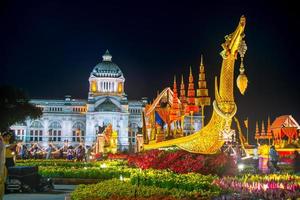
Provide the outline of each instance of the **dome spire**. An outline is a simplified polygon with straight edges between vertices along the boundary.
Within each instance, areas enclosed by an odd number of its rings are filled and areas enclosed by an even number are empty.
[[[109,54],[108,48],[103,56],[102,55],[103,61],[110,61],[111,63],[112,57],[110,53]]]

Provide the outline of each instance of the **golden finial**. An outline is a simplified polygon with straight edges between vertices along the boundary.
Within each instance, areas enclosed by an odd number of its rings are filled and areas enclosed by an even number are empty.
[[[258,122],[256,120],[256,135],[260,135],[259,134]]]
[[[264,121],[262,121],[262,123],[261,134],[264,135],[265,133],[265,128]]]
[[[181,74],[181,84],[184,84],[183,74],[182,76]]]
[[[239,54],[240,54],[241,59],[240,70],[239,68],[240,74],[237,79],[237,86],[242,94],[243,96],[247,88],[248,82],[247,76],[244,74],[245,70],[244,66],[243,61],[244,56],[247,50],[247,46],[244,40],[242,40],[238,49]]]
[[[192,76],[192,68],[190,64],[190,76]]]
[[[203,73],[204,73],[204,68],[203,59],[203,55],[201,54],[200,68],[200,72]]]

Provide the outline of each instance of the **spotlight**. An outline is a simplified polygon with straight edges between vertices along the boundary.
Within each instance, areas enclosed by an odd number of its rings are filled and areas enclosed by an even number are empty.
[[[107,168],[107,165],[104,163],[100,165],[100,168]]]
[[[240,163],[239,165],[238,163],[238,167],[239,171],[242,171],[244,168],[244,164]]]

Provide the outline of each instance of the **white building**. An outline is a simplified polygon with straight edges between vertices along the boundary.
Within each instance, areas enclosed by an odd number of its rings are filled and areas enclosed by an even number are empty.
[[[147,101],[144,97],[142,100],[128,101],[127,96],[124,91],[124,87],[125,79],[122,72],[118,66],[112,62],[112,57],[107,50],[103,57],[103,61],[96,65],[90,75],[89,80],[89,91],[87,100],[72,99],[69,95],[63,100],[37,99],[32,99],[31,103],[41,108],[44,114],[40,119],[34,120],[29,119],[22,123],[11,127],[15,132],[18,137],[27,143],[37,142],[44,146],[50,141],[60,146],[67,141],[71,144],[75,144],[82,141],[87,145],[92,145],[96,138],[97,133],[102,130],[105,125],[112,124],[113,130],[118,131],[118,146],[119,150],[127,149],[135,145],[135,136],[138,130],[142,125],[142,112]]]

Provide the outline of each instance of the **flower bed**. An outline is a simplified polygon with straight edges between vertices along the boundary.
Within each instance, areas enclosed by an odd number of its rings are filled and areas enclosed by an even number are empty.
[[[126,160],[128,158],[128,154],[120,153],[114,153],[116,154],[109,153],[108,155],[107,153],[107,157],[108,159],[121,160]]]
[[[187,199],[185,200],[194,199],[209,199],[215,195],[208,191],[204,194],[200,194],[198,191],[194,191],[190,192],[185,190],[179,189],[174,188],[170,189],[161,188],[153,186],[137,185],[129,183],[131,182],[122,181],[115,179],[111,179],[113,180],[104,181],[97,184],[89,185],[81,185],[76,188],[74,192],[71,193],[71,200],[100,200],[109,199],[113,200],[120,199],[141,199],[139,200],[146,199],[157,199],[164,200]]]
[[[148,168],[157,169],[168,169],[174,172],[179,173],[186,173],[195,172],[203,174],[231,175],[235,174],[237,170],[232,158],[224,154],[210,155],[206,155],[194,154],[181,150],[173,152],[162,151],[158,150],[152,150],[136,155],[132,155],[128,157],[128,163],[130,166],[134,166],[138,167],[142,169],[150,169]]]
[[[119,178],[121,175],[125,177],[130,177],[130,174],[136,169],[122,168],[117,167],[109,168],[92,167],[86,168],[78,168],[58,167],[39,167],[39,174],[46,177],[57,178],[80,178],[105,180],[115,178]]]
[[[212,184],[214,180],[218,178],[217,176],[207,175],[203,175],[194,173],[184,174],[178,174],[164,170],[145,170],[141,172],[136,172],[132,173],[130,179],[132,184],[139,184],[151,186],[156,186],[162,188],[170,189],[174,188],[181,189],[187,191],[197,191],[202,194],[206,194],[204,193],[208,190],[210,194],[216,194],[216,195],[220,193],[220,188]]]
[[[105,166],[106,167],[110,167],[125,166],[126,162],[124,161],[117,160],[111,161],[111,160],[92,162],[77,162],[60,159],[51,160],[53,159],[47,160],[43,159],[33,160],[35,159],[32,159],[28,160],[17,160],[16,166],[35,166],[42,167],[40,166],[59,167],[73,167],[77,168],[88,167],[101,167]]]
[[[289,174],[283,175],[273,174],[271,175],[245,175],[241,177],[225,177],[218,179],[214,179],[214,184],[220,187],[224,190],[227,190],[233,192],[237,192],[244,196],[243,199],[250,195],[255,198],[274,199],[282,199],[295,198],[300,196],[300,176],[287,175]]]

